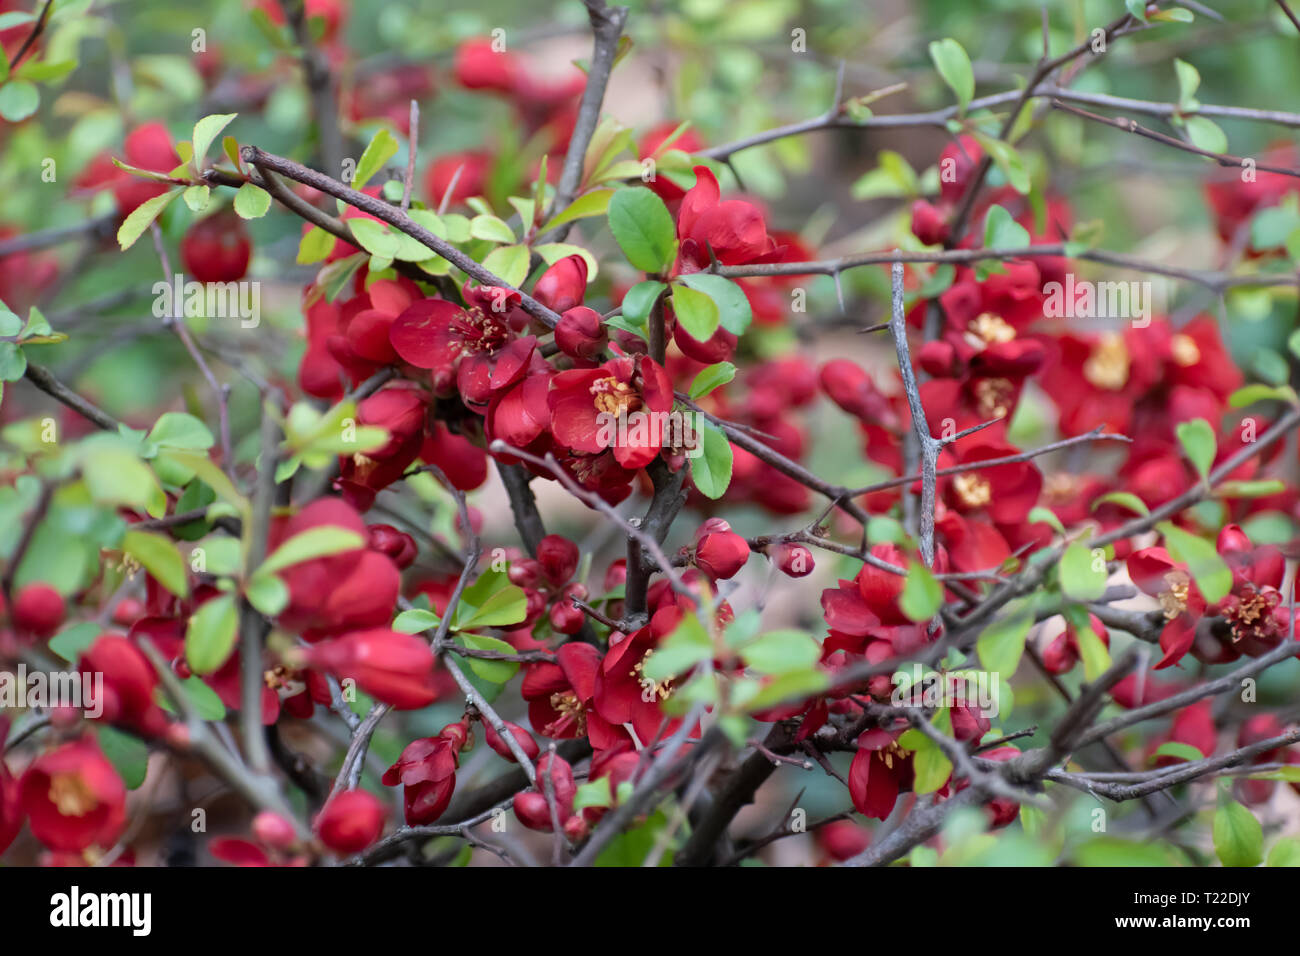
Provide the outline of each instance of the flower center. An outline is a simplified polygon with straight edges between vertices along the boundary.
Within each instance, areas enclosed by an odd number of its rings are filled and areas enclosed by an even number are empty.
[[[641,686],[643,699],[647,702],[666,700],[673,692],[673,682],[671,678],[660,681],[656,681],[644,675],[642,671],[651,652],[647,651],[640,661],[635,665],[629,673]]]
[[[1173,336],[1171,346],[1172,357],[1177,364],[1182,367],[1189,367],[1195,365],[1201,358],[1200,350],[1194,339],[1188,335],[1180,333]]]
[[[896,757],[901,761],[906,757],[906,751],[895,741],[891,741],[888,745],[879,751],[880,756],[887,769],[892,769],[894,761]]]
[[[973,387],[981,415],[986,419],[1003,418],[1010,413],[1014,387],[1010,381],[1004,378],[985,378],[977,381]]]
[[[634,392],[630,384],[620,381],[612,376],[596,380],[589,388],[593,397],[594,405],[598,412],[620,417],[638,410],[641,405],[640,397]]]
[[[1176,570],[1169,572],[1165,575],[1165,580],[1169,587],[1158,595],[1158,599],[1167,621],[1172,621],[1187,609],[1190,590],[1189,585],[1190,579],[1186,573]]]
[[[1016,329],[997,315],[990,312],[986,312],[979,315],[968,324],[966,339],[973,347],[982,349],[986,345],[1013,341],[1016,337]]]
[[[1249,583],[1243,586],[1242,592],[1230,606],[1225,609],[1225,616],[1231,625],[1234,644],[1248,637],[1259,638],[1271,633],[1280,633],[1272,618],[1272,612],[1280,602],[1280,593],[1270,586],[1261,591]]]
[[[80,774],[72,773],[52,774],[48,796],[55,806],[58,813],[63,816],[81,817],[91,812],[98,803]]]
[[[456,320],[455,327],[462,341],[461,350],[462,355],[494,352],[506,344],[510,337],[510,330],[498,317],[485,313],[481,308],[472,307],[465,310],[461,316]]]
[[[1064,504],[1069,502],[1074,498],[1079,481],[1073,475],[1057,472],[1046,477],[1044,484],[1044,494],[1047,500],[1059,504]]]
[[[550,704],[561,716],[548,724],[543,733],[547,736],[555,737],[570,726],[575,726],[579,737],[586,734],[586,719],[584,706],[573,692],[557,692],[550,695]]]
[[[1130,357],[1121,335],[1112,331],[1102,335],[1083,366],[1083,375],[1086,380],[1097,388],[1112,391],[1119,391],[1128,383],[1130,368]]]
[[[986,505],[991,499],[991,486],[988,480],[972,472],[957,475],[954,479],[954,488],[957,496],[962,503],[971,508],[977,508]]]

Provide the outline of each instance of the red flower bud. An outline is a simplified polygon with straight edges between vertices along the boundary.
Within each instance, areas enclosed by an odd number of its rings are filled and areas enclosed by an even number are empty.
[[[573,606],[566,588],[565,593],[555,600],[550,609],[549,618],[553,630],[560,634],[573,635],[580,631],[584,623],[585,615],[583,611]]]
[[[730,359],[734,353],[738,343],[738,337],[721,326],[705,341],[700,341],[694,338],[678,323],[673,333],[674,342],[683,354],[689,358],[706,365],[710,365]]]
[[[724,519],[717,517],[711,517],[702,523],[696,531],[694,535],[694,539],[697,544],[707,534],[730,531],[732,526]]]
[[[559,586],[568,582],[576,571],[580,555],[576,544],[560,535],[549,534],[538,545],[537,558],[542,571],[551,584]]]
[[[555,330],[555,341],[560,350],[571,357],[590,361],[597,360],[608,342],[608,331],[602,324],[600,314],[594,310],[583,306],[578,306],[569,309],[562,314]]]
[[[750,552],[749,546],[745,539],[731,531],[720,531],[703,536],[696,547],[694,564],[701,570],[715,579],[728,579],[735,575],[745,564]]]
[[[78,668],[84,675],[101,675],[103,682],[102,719],[131,728],[145,736],[161,735],[166,729],[168,720],[155,699],[158,678],[154,667],[141,651],[125,637],[104,633],[79,657]]]
[[[383,628],[355,632],[313,646],[305,650],[308,665],[342,678],[353,677],[364,692],[400,710],[421,709],[437,697],[433,679],[434,659],[428,643],[413,635],[400,633]]]
[[[517,724],[507,721],[503,721],[506,728],[514,737],[516,741],[527,757],[532,761],[536,761],[539,752],[539,747],[532,735],[525,729]],[[484,737],[489,747],[503,758],[512,762],[516,762],[515,756],[503,739],[489,723],[483,721]]]
[[[25,586],[18,592],[13,601],[12,618],[15,628],[21,633],[43,639],[51,637],[58,629],[64,620],[66,611],[64,599],[54,588],[42,583],[34,583]]]
[[[974,173],[984,154],[977,140],[971,136],[963,135],[946,147],[940,155],[939,167],[940,177],[940,192],[943,200],[948,203],[955,203],[961,199],[973,177]]]
[[[532,297],[555,312],[564,313],[582,304],[587,284],[588,267],[584,258],[579,255],[572,255],[561,259],[548,268],[538,280],[534,288]]]
[[[949,236],[951,229],[944,212],[925,200],[916,200],[912,206],[911,230],[924,245],[935,245],[943,243]]]
[[[788,576],[798,578],[811,573],[815,565],[814,559],[810,550],[802,545],[789,543],[785,543],[775,546],[771,554],[774,561],[779,569]]]
[[[529,558],[513,560],[508,567],[507,575],[512,584],[526,588],[534,588],[539,584],[542,575],[541,566],[537,560]]]
[[[190,227],[181,241],[180,251],[185,270],[196,280],[203,283],[220,283],[238,281],[246,274],[251,256],[252,246],[242,219],[231,209],[225,209],[201,220]]]
[[[284,850],[290,849],[298,840],[293,825],[283,817],[271,811],[261,811],[254,819],[252,823],[252,832],[259,841],[267,846],[275,849]]]
[[[347,855],[357,853],[374,843],[382,833],[386,816],[383,804],[366,790],[349,790],[337,794],[331,798],[314,821],[314,828],[323,843],[336,854]]]
[[[417,555],[417,547],[413,538],[409,535],[389,525],[383,524],[375,524],[367,526],[369,549],[387,555],[399,569],[405,569],[413,563]]]
[[[503,50],[499,52],[493,48],[493,42],[488,40],[471,40],[461,44],[456,53],[454,69],[457,82],[467,89],[482,89],[505,93],[512,92],[516,84],[518,71],[514,57]]]
[[[853,361],[846,359],[835,359],[826,363],[821,370],[820,377],[822,386],[827,395],[844,410],[870,424],[886,422],[893,418],[885,397],[881,394],[865,371]]]

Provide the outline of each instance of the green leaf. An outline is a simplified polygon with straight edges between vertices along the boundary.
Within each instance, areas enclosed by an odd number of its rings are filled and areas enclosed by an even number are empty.
[[[1040,506],[1036,506],[1030,510],[1027,517],[1028,523],[1047,523],[1059,534],[1065,535],[1066,532],[1064,526],[1055,512],[1048,508]]]
[[[518,670],[519,662],[484,659],[469,657],[467,661],[471,669],[480,677],[492,683],[502,684],[510,680]],[[493,651],[512,655],[516,653],[516,648],[504,641],[493,637],[469,633],[461,633],[458,638],[466,647],[474,650]]]
[[[1250,810],[1230,797],[1225,790],[1221,791],[1212,826],[1214,847],[1217,855],[1225,867],[1254,867],[1263,860],[1263,835],[1262,826]]]
[[[146,744],[135,736],[107,725],[99,724],[96,733],[96,738],[104,755],[117,771],[127,789],[134,790],[141,786],[146,778],[149,752]]]
[[[336,237],[320,228],[313,226],[304,233],[300,241],[296,258],[296,262],[300,264],[310,264],[322,261],[328,256],[333,249],[336,242]]]
[[[882,150],[878,156],[879,166],[860,177],[852,186],[852,197],[857,200],[864,201],[880,198],[910,198],[920,195],[920,184],[917,175],[903,155],[891,150]]]
[[[636,268],[648,273],[662,273],[670,269],[677,254],[677,242],[674,222],[662,200],[648,188],[632,187],[617,190],[609,203],[608,216],[611,231],[628,261]]]
[[[234,596],[230,594],[224,594],[204,602],[189,620],[185,639],[185,655],[187,663],[195,674],[204,675],[215,672],[225,663],[234,649],[237,634],[238,612]]]
[[[182,197],[188,208],[195,212],[202,212],[208,205],[210,201],[210,188],[206,185],[196,185],[185,188],[182,192]]]
[[[590,191],[576,198],[572,203],[543,226],[541,232],[546,233],[559,226],[581,219],[605,215],[615,190],[608,188]]]
[[[599,808],[612,806],[613,796],[611,792],[609,776],[602,776],[597,779],[583,783],[576,788],[573,805],[575,812],[588,808]]]
[[[1206,420],[1198,418],[1177,425],[1176,433],[1185,453],[1203,480],[1208,480],[1209,471],[1213,463],[1217,449],[1217,443],[1213,428]]]
[[[336,526],[326,525],[312,528],[295,535],[282,543],[263,563],[257,570],[258,575],[270,575],[286,568],[309,560],[364,548],[366,544],[365,539],[354,531]]]
[[[1217,603],[1227,596],[1232,586],[1232,572],[1213,544],[1168,522],[1163,522],[1156,526],[1164,536],[1166,545],[1173,558],[1186,564],[1205,600],[1210,603]]]
[[[441,620],[437,614],[429,610],[417,608],[400,613],[394,620],[391,626],[393,630],[403,633],[416,634],[435,628],[439,625]]]
[[[12,342],[0,342],[0,382],[9,382],[21,380],[26,372],[28,363],[23,348]]]
[[[1282,837],[1275,843],[1267,858],[1266,865],[1270,867],[1300,867],[1300,839],[1293,837]]]
[[[671,298],[671,302],[678,324],[693,338],[703,343],[711,338],[719,326],[720,316],[719,310],[713,299],[708,295],[685,286],[675,286]]]
[[[808,670],[788,673],[779,677],[767,684],[755,695],[744,703],[744,709],[750,713],[769,708],[775,705],[813,695],[825,690],[830,684],[830,679],[827,674],[817,668]]]
[[[148,440],[154,444],[193,450],[205,450],[212,447],[215,441],[213,435],[204,423],[194,416],[179,412],[166,412],[160,417],[148,436]]]
[[[83,479],[94,500],[102,504],[125,505],[154,517],[162,517],[166,507],[166,498],[152,470],[135,455],[120,445],[100,444],[90,449],[83,462]]]
[[[201,171],[206,154],[211,145],[226,127],[238,114],[214,114],[203,117],[194,126],[192,135],[193,159],[195,169]]]
[[[117,232],[117,240],[122,251],[129,249],[162,212],[179,194],[181,190],[174,189],[147,200],[131,212],[124,220]]]
[[[9,121],[16,123],[29,117],[35,113],[39,105],[40,95],[38,88],[31,83],[23,80],[13,80],[0,87],[0,116]]]
[[[287,585],[274,574],[259,573],[252,577],[245,590],[245,596],[250,604],[266,617],[273,617],[281,613],[289,603],[290,597]]]
[[[736,374],[736,365],[723,361],[707,367],[696,376],[690,387],[689,395],[692,400],[698,400],[723,385],[732,381]]]
[[[975,81],[971,62],[963,46],[951,37],[929,43],[930,56],[938,72],[956,95],[963,113],[974,96]]]
[[[188,582],[185,562],[174,543],[164,536],[151,532],[127,531],[123,540],[122,550],[146,569],[160,584],[179,597],[184,598],[188,597]]]
[[[1226,136],[1220,127],[1204,116],[1196,115],[1185,117],[1185,127],[1189,137],[1194,145],[1203,150],[1217,154],[1226,153],[1229,145]]]
[[[510,286],[516,288],[523,284],[529,273],[530,250],[525,244],[499,246],[484,258],[482,265],[505,281]]]
[[[925,737],[925,743],[929,746],[924,746],[917,750],[913,761],[915,774],[914,791],[919,794],[933,793],[941,788],[949,779],[953,770],[951,761],[935,743]]]
[[[795,630],[781,630],[764,634],[746,646],[741,653],[742,658],[748,666],[761,673],[776,676],[812,668],[821,657],[822,647],[808,634]]]
[[[480,576],[464,593],[454,615],[454,627],[459,630],[488,627],[501,627],[521,623],[526,616],[527,600],[523,589],[510,583],[505,571],[490,571]]]
[[[621,306],[622,316],[635,326],[645,327],[648,317],[660,295],[667,287],[664,283],[652,280],[646,280],[636,284],[625,294]]]
[[[360,192],[369,181],[399,151],[399,144],[393,135],[386,129],[381,128],[372,138],[359,160],[350,187]]]
[[[1076,633],[1080,649],[1080,655],[1084,664],[1085,680],[1092,681],[1109,669],[1112,663],[1108,649],[1091,627],[1086,623],[1082,626],[1076,624]],[[1082,614],[1084,621],[1088,621],[1086,614]]]
[[[1103,495],[1094,500],[1090,510],[1094,512],[1103,505],[1109,503],[1123,507],[1140,515],[1146,515],[1150,513],[1149,508],[1138,496],[1128,492],[1112,492]]]
[[[1024,650],[1027,635],[1033,622],[1033,616],[1026,614],[1016,614],[996,620],[980,634],[976,644],[979,658],[985,669],[1009,678],[1014,674]]]
[[[1167,741],[1159,746],[1153,756],[1169,756],[1188,761],[1199,761],[1205,758],[1205,754],[1192,745],[1175,741]]]
[[[725,493],[732,477],[733,454],[731,446],[724,433],[715,426],[706,422],[700,430],[701,453],[689,458],[692,479],[697,489],[707,497],[716,500]]]
[[[1252,481],[1230,481],[1219,484],[1215,489],[1215,496],[1221,498],[1243,498],[1247,499],[1265,497],[1283,493],[1286,487],[1280,479],[1263,479]]]
[[[64,660],[73,663],[97,640],[103,629],[99,624],[93,621],[83,621],[67,628],[49,640],[47,647]]]
[[[491,215],[480,215],[473,218],[470,222],[470,234],[472,238],[507,244],[512,244],[517,242],[516,236],[508,224],[498,217]]]
[[[1259,383],[1244,386],[1231,394],[1228,399],[1229,406],[1235,409],[1245,408],[1257,402],[1273,400],[1281,401],[1293,405],[1298,403],[1296,392],[1290,385],[1276,387]],[[1291,351],[1296,352],[1294,346]]]
[[[1175,58],[1174,62],[1179,88],[1179,109],[1183,112],[1193,112],[1200,106],[1194,98],[1201,82],[1200,74],[1195,67],[1179,58]]]
[[[271,195],[261,188],[251,183],[246,183],[239,188],[234,197],[233,204],[235,212],[244,219],[256,219],[265,215],[269,210],[271,203]],[[355,220],[353,224],[360,222],[370,220]]]
[[[1025,248],[1030,245],[1030,236],[1027,230],[1016,222],[1008,211],[1000,205],[995,205],[988,210],[985,222],[985,235],[984,244],[986,248],[1001,249],[1016,249]]]
[[[899,601],[899,607],[908,618],[918,623],[931,620],[938,611],[943,599],[943,588],[928,568],[920,563],[914,562],[909,565],[903,589]]]
[[[696,614],[690,613],[683,616],[676,629],[664,639],[646,660],[642,673],[646,680],[662,681],[678,677],[696,665],[711,658],[714,653],[712,640]]]
[[[1059,566],[1059,578],[1063,593],[1075,600],[1084,602],[1098,600],[1104,594],[1108,575],[1106,569],[1104,560],[1098,561],[1094,555],[1093,550],[1081,541],[1074,541],[1066,548]],[[1100,570],[1096,569],[1100,563]]]
[[[679,277],[678,281],[693,289],[706,294],[718,308],[719,324],[734,335],[740,336],[748,329],[752,321],[752,311],[749,301],[742,288],[735,282],[724,277],[707,273],[695,273]]]

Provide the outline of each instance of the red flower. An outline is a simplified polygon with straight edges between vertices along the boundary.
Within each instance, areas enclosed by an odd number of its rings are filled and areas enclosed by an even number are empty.
[[[224,209],[199,221],[190,227],[180,244],[181,259],[187,272],[197,281],[203,283],[220,283],[238,281],[246,274],[251,255],[252,247],[242,219],[231,209]]]
[[[638,413],[665,413],[671,410],[674,399],[672,385],[662,367],[648,356],[614,358],[595,369],[572,370],[555,375],[548,400],[551,413],[550,429],[557,442],[574,451],[585,454],[596,454],[610,448],[619,465],[633,471],[646,466],[658,456],[662,444],[654,442],[656,428],[638,426]],[[626,422],[626,441],[619,441],[618,430],[612,423],[620,420]]]
[[[855,808],[867,817],[883,820],[892,812],[899,793],[910,788],[914,777],[912,753],[903,750],[896,742],[902,731],[893,731],[877,728],[865,732],[856,740],[857,749],[851,762],[848,777],[850,796]]]
[[[643,746],[648,746],[664,726],[664,736],[672,734],[680,726],[681,718],[672,718],[665,727],[662,705],[673,693],[674,683],[672,679],[656,682],[644,676],[643,670],[647,659],[662,640],[676,629],[682,618],[683,611],[675,603],[663,606],[653,614],[649,623],[626,637],[617,632],[610,635],[610,646],[601,663],[595,686],[595,705],[600,716],[614,727],[630,723]]]
[[[588,736],[595,748],[605,748],[625,738],[625,734],[602,718],[593,706],[600,660],[600,652],[589,644],[575,642],[562,645],[556,655],[556,663],[543,662],[527,665],[520,692],[529,705],[529,723],[539,734],[556,739],[566,739]]]
[[[769,261],[781,253],[777,243],[768,233],[763,214],[755,205],[742,200],[721,200],[719,183],[707,166],[695,166],[696,185],[686,193],[682,200],[677,223],[679,253],[674,272],[678,274],[700,271],[711,264],[712,256],[725,265],[738,265]]]
[[[353,633],[306,648],[306,663],[341,678],[354,678],[358,686],[367,693],[399,710],[413,710],[422,708],[433,702],[437,695],[433,674],[435,660],[428,644],[416,636],[392,631],[385,628],[378,628]]]
[[[369,792],[357,789],[344,791],[331,797],[314,821],[313,827],[324,844],[331,850],[341,855],[348,855],[357,853],[374,843],[382,833],[386,815],[383,804]]]
[[[1135,585],[1145,593],[1158,599],[1166,620],[1159,642],[1165,655],[1154,669],[1160,669],[1174,665],[1191,649],[1195,640],[1197,624],[1205,610],[1205,601],[1185,566],[1175,562],[1163,547],[1151,547],[1133,553],[1127,560],[1128,573]]]
[[[406,746],[398,760],[384,773],[382,781],[385,786],[404,785],[405,820],[408,825],[426,825],[438,819],[449,804],[455,789],[455,774],[458,767],[460,752],[468,738],[468,727],[463,721],[445,726],[437,736],[416,740]]]
[[[280,626],[300,633],[309,641],[348,630],[384,625],[391,621],[400,586],[400,572],[385,554],[363,547],[295,564],[280,573],[289,590],[290,602],[278,619]],[[323,498],[311,503],[281,525],[273,526],[270,542],[271,548],[296,535],[317,527],[332,526],[355,532],[363,542],[369,538],[366,525],[355,509],[339,498]]]
[[[449,204],[461,202],[484,192],[492,162],[492,155],[484,151],[463,151],[441,157],[433,162],[426,175],[425,190],[431,204],[437,209],[446,200]]]
[[[116,770],[103,754],[93,736],[84,736],[41,755],[29,766],[19,782],[20,799],[33,833],[42,844],[55,851],[80,852],[92,846],[107,847],[112,845],[125,827],[125,787]]]
[[[1210,701],[1204,700],[1190,705],[1178,711],[1173,720],[1168,738],[1169,742],[1181,743],[1194,747],[1205,757],[1211,756],[1215,749],[1217,737]],[[1156,767],[1172,766],[1179,763],[1186,762],[1186,758],[1170,754],[1163,754],[1156,758]]]
[[[132,729],[144,736],[156,736],[166,731],[168,719],[157,702],[155,693],[159,680],[154,667],[141,651],[125,637],[112,634],[103,634],[79,657],[78,667],[87,681],[95,674],[103,675],[103,720]]]
[[[1285,572],[1285,559],[1280,550],[1271,546],[1255,547],[1238,525],[1231,524],[1224,527],[1218,537],[1218,551],[1233,570],[1233,585],[1231,593],[1220,603],[1219,610],[1230,626],[1232,646],[1248,656],[1259,656],[1279,645],[1288,635],[1290,624],[1289,611],[1280,592]]]
[[[576,785],[570,764],[562,758],[549,752],[536,763],[536,784],[533,790],[516,793],[513,799],[513,808],[517,817],[525,827],[543,832],[552,832],[554,828],[550,800],[546,795],[548,789],[555,804],[555,814],[563,828],[574,814],[573,805],[576,792]]]
[[[0,758],[0,854],[7,850],[21,829],[24,817],[19,785],[17,781],[10,773],[6,764]],[[8,718],[0,718],[0,753],[2,753],[9,728]]]
[[[340,457],[340,473],[336,485],[350,503],[362,511],[372,506],[376,493],[399,479],[419,454],[423,446],[425,421],[428,405],[428,394],[411,383],[399,383],[382,390],[362,401],[357,408],[357,424],[384,428],[390,437],[381,448]]]
[[[518,293],[484,287],[466,291],[467,308],[439,299],[424,299],[416,302],[395,320],[389,333],[393,347],[402,359],[415,367],[432,370],[435,390],[442,393],[454,384],[467,406],[481,411],[494,395],[518,381],[527,370],[537,340],[532,336],[517,337],[517,331],[523,324],[514,307],[518,300]]]

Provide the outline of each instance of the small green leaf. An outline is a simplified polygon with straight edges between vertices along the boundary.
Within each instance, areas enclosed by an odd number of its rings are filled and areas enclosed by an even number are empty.
[[[686,333],[699,342],[704,342],[710,339],[717,330],[720,320],[719,310],[713,299],[709,295],[684,286],[674,286],[671,302],[678,323]]]
[[[520,666],[518,662],[485,659],[470,657],[466,659],[473,672],[483,679],[496,684],[502,684],[510,680],[518,670]],[[513,646],[502,640],[488,636],[471,633],[463,633],[458,636],[465,647],[475,650],[499,652],[512,655],[517,652]]]
[[[1205,758],[1205,754],[1192,745],[1176,741],[1167,741],[1159,746],[1156,750],[1154,756],[1166,756],[1175,757],[1187,761],[1199,761]]]
[[[381,128],[372,138],[359,160],[350,185],[355,190],[361,191],[369,181],[398,151],[400,147],[394,136],[386,129]]]
[[[1173,558],[1186,564],[1205,600],[1210,603],[1217,603],[1227,596],[1232,586],[1232,572],[1213,544],[1168,522],[1163,522],[1156,526],[1164,536],[1166,545]]]
[[[661,641],[645,662],[642,673],[646,680],[662,681],[678,677],[703,661],[712,657],[714,652],[712,641],[696,614],[688,613],[683,617],[674,631]]]
[[[1085,602],[1098,600],[1104,594],[1108,575],[1103,555],[1094,555],[1094,551],[1081,541],[1074,541],[1066,548],[1059,566],[1059,576],[1062,591],[1072,599]]]
[[[190,414],[179,412],[166,412],[160,417],[148,436],[148,441],[161,445],[184,449],[205,450],[213,446],[214,438],[211,432],[203,422]]]
[[[206,154],[211,145],[226,127],[238,114],[216,114],[205,116],[194,125],[192,136],[193,154],[193,161],[196,169],[201,171]]]
[[[335,236],[318,227],[313,226],[304,233],[300,241],[296,259],[298,264],[310,264],[322,261],[327,257],[333,249],[337,240]]]
[[[1268,855],[1266,865],[1270,867],[1300,867],[1300,839],[1293,837],[1282,837],[1277,841]]]
[[[956,95],[963,113],[974,96],[975,80],[970,59],[961,44],[953,38],[946,38],[929,44],[930,57],[940,75]]]
[[[491,215],[480,215],[473,218],[470,222],[470,234],[472,238],[480,239],[505,244],[514,244],[517,240],[515,234],[508,224],[498,217]]]
[[[188,582],[185,562],[175,545],[166,537],[151,532],[127,531],[123,539],[122,550],[146,569],[160,584],[179,597],[184,598],[188,597]]]
[[[995,249],[1020,249],[1030,246],[1031,238],[1027,230],[1016,222],[1008,211],[1000,205],[995,205],[988,210],[985,222],[985,247]]]
[[[821,646],[808,634],[795,630],[781,630],[764,634],[746,646],[741,653],[742,658],[748,666],[761,673],[778,676],[795,671],[806,670],[814,666],[821,657]]]
[[[258,573],[251,578],[245,591],[245,595],[249,603],[262,614],[268,617],[274,617],[282,612],[288,604],[290,599],[288,588],[280,578],[273,574]]]
[[[139,788],[146,778],[149,753],[148,746],[136,736],[111,726],[100,724],[96,732],[97,741],[105,756],[117,771],[127,789],[132,790]]]
[[[264,216],[269,210],[271,203],[271,195],[261,188],[251,183],[244,183],[236,193],[233,202],[234,211],[242,218],[251,220]],[[359,222],[369,220],[355,220]]]
[[[707,367],[696,376],[690,387],[689,394],[692,400],[698,400],[723,385],[732,381],[736,374],[736,365],[723,361]]]
[[[1198,418],[1177,425],[1176,433],[1185,453],[1203,480],[1208,480],[1209,470],[1213,463],[1217,449],[1217,443],[1213,429],[1210,424],[1203,419]]]
[[[523,284],[529,273],[530,250],[525,244],[499,246],[487,255],[481,263],[484,267],[502,279],[508,285],[516,288]]]
[[[938,611],[943,601],[943,588],[928,568],[920,563],[914,562],[909,565],[903,589],[899,601],[899,607],[908,618],[918,623],[931,620]]]
[[[195,212],[202,212],[208,205],[210,201],[210,188],[206,185],[196,185],[185,188],[182,193],[182,197],[188,208]]]
[[[38,88],[31,83],[23,80],[13,80],[0,87],[0,116],[9,121],[16,123],[29,117],[35,113],[39,105],[40,95]]]
[[[1240,803],[1232,799],[1224,789],[1221,793],[1213,822],[1213,842],[1217,856],[1225,867],[1254,867],[1263,860],[1263,833],[1261,825],[1252,812]]]
[[[733,455],[730,443],[723,432],[715,426],[706,422],[700,431],[701,452],[694,457],[689,458],[692,479],[697,489],[707,497],[716,500],[724,494],[731,481],[733,461]]]
[[[632,187],[617,190],[609,203],[608,216],[611,231],[628,261],[636,268],[648,273],[663,273],[670,269],[677,254],[677,242],[674,222],[662,200],[648,188]]]
[[[1014,674],[1024,650],[1026,638],[1033,621],[1032,615],[1018,614],[996,620],[980,634],[976,644],[979,658],[985,669],[1009,678]]]
[[[1195,115],[1185,117],[1185,127],[1189,137],[1194,145],[1203,150],[1217,154],[1226,153],[1229,145],[1226,135],[1219,126],[1204,116]]]
[[[614,189],[605,188],[591,191],[576,198],[572,203],[543,226],[541,231],[545,233],[562,225],[581,219],[605,215],[615,191]]]
[[[734,335],[742,335],[749,327],[752,321],[752,311],[749,301],[742,288],[735,282],[722,276],[705,273],[693,273],[679,278],[679,282],[708,296],[714,303],[717,308],[719,324]]]
[[[185,658],[194,674],[203,675],[215,672],[225,663],[234,649],[237,632],[238,612],[234,596],[230,594],[222,594],[203,603],[190,619],[185,638]]]
[[[354,531],[336,526],[325,525],[303,531],[283,542],[263,563],[257,570],[258,575],[270,575],[290,566],[310,560],[364,548],[366,543],[364,538]]]
[[[171,202],[180,194],[180,190],[174,189],[160,195],[150,198],[134,209],[124,220],[118,230],[117,238],[120,248],[124,251],[130,248]]]
[[[1146,504],[1137,496],[1128,492],[1110,492],[1095,499],[1090,509],[1093,513],[1104,504],[1113,504],[1123,507],[1140,515],[1148,515],[1150,511]]]

